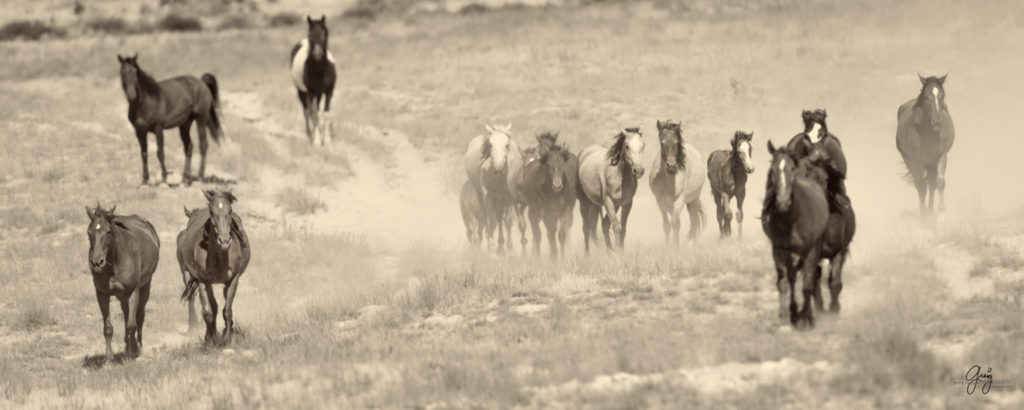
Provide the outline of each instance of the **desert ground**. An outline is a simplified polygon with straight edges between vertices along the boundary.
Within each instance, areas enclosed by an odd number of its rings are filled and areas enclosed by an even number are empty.
[[[325,148],[309,146],[287,64],[289,48],[305,35],[305,25],[117,35],[94,34],[0,45],[0,408],[1020,408],[1024,401],[1024,190],[1016,179],[1024,146],[1018,121],[1024,109],[1024,5],[1017,1],[685,1],[681,0],[532,7],[479,8],[475,13],[407,12],[348,19],[326,10],[340,78],[334,99],[335,140]],[[637,194],[623,253],[583,252],[578,212],[567,257],[554,263],[545,255],[499,255],[467,246],[456,197],[465,176],[460,160],[467,142],[489,123],[512,123],[514,138],[526,147],[540,131],[555,130],[573,150],[608,140],[622,127],[645,129],[647,167],[659,153],[654,125],[658,119],[682,120],[684,139],[705,154],[726,148],[734,130],[753,131],[755,173],[749,178],[744,237],[719,240],[710,193],[703,194],[710,222],[697,243],[667,247],[646,175]],[[758,221],[768,163],[767,140],[782,144],[802,129],[801,109],[827,108],[830,130],[842,140],[850,168],[847,186],[859,219],[838,317],[820,315],[814,330],[795,331],[777,319],[777,292],[770,248]],[[218,77],[227,140],[210,147],[208,184],[140,187],[139,148],[127,119],[116,54],[138,52],[140,65],[156,78],[210,72]],[[186,221],[181,208],[204,206],[202,188],[231,188],[252,243],[253,259],[240,285],[233,315],[243,335],[227,347],[203,346],[201,331],[189,333],[174,240]],[[140,358],[105,363],[102,328],[88,267],[85,207],[98,203],[152,220],[162,242]],[[946,213],[922,218],[895,147],[896,109],[920,91],[919,74],[949,76],[944,90],[958,132],[947,170]],[[961,380],[977,364],[1003,384],[968,395]],[[178,131],[168,130],[166,148],[171,182],[180,177],[183,157]],[[6,22],[40,4],[55,8],[72,2],[13,2],[0,6]],[[319,16],[320,3],[279,1],[266,7]],[[114,307],[115,351],[123,350],[123,321]],[[150,136],[150,175],[160,174]]]

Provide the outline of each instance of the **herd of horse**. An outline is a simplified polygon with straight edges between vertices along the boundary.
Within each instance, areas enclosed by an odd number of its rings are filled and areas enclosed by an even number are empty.
[[[586,253],[596,239],[599,219],[607,249],[622,250],[633,201],[646,170],[642,161],[646,143],[639,127],[619,129],[609,146],[594,144],[574,153],[552,131],[538,134],[535,145],[523,148],[512,138],[511,125],[486,125],[486,133],[470,140],[463,158],[467,177],[459,198],[468,241],[477,246],[487,239],[500,253],[511,248],[512,224],[517,221],[523,252],[528,244],[526,225],[529,218],[535,253],[539,254],[544,223],[552,257],[562,256],[578,200]],[[780,297],[779,316],[797,328],[814,326],[813,311],[824,311],[820,282],[827,261],[831,312],[838,312],[843,268],[857,225],[845,187],[847,164],[839,139],[827,129],[825,110],[803,111],[804,129],[781,148],[767,142],[771,159],[761,217],[762,229],[771,242]],[[651,166],[649,186],[656,199],[663,222],[665,241],[678,246],[683,207],[689,214],[689,240],[696,240],[707,223],[701,196],[706,179],[717,208],[717,221],[721,237],[731,236],[733,215],[730,204],[735,197],[737,231],[741,236],[746,182],[752,173],[753,133],[736,131],[728,149],[713,151],[706,162],[696,148],[683,140],[681,122],[656,121],[660,154]],[[234,333],[232,305],[240,279],[248,265],[252,249],[240,217],[232,211],[236,198],[229,191],[205,190],[206,208],[184,209],[187,222],[177,238],[177,257],[185,286],[180,298],[188,303],[190,330],[197,325],[194,300],[198,293],[206,329],[205,343],[229,343]],[[115,208],[88,207],[89,265],[102,317],[107,359],[112,359],[109,298],[118,298],[125,322],[125,354],[131,358],[141,353],[143,324],[152,278],[159,261],[160,240],[152,223],[137,215],[115,215]],[[122,88],[129,105],[128,116],[141,148],[143,184],[148,184],[147,134],[155,133],[163,183],[168,173],[164,164],[163,130],[178,127],[184,146],[185,160],[182,183],[191,184],[191,124],[197,124],[201,157],[198,180],[205,178],[208,130],[215,142],[222,140],[217,79],[211,74],[176,77],[158,82],[141,69],[136,56],[119,57]],[[953,122],[945,105],[944,77],[921,77],[922,88],[918,97],[902,105],[898,110],[897,146],[919,195],[921,213],[933,211],[935,190],[939,191],[939,210],[943,209],[947,154],[954,140]],[[326,20],[308,18],[309,35],[291,50],[291,72],[304,112],[307,136],[313,145],[330,143],[330,103],[337,75],[327,44]],[[224,284],[223,333],[217,332],[214,284]]]

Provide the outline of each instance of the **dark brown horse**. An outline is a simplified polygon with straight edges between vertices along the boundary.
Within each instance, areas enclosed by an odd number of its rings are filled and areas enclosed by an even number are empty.
[[[609,231],[610,227],[619,249],[623,247],[627,223],[639,182],[645,171],[642,161],[645,145],[640,128],[626,128],[618,133],[610,147],[594,144],[582,150],[579,156],[579,169],[577,181],[577,195],[580,202],[580,211],[583,223],[585,249],[588,253],[591,239],[596,239],[596,222],[603,212],[602,225],[606,245],[609,250],[615,249]]]
[[[313,145],[330,143],[331,137],[330,105],[337,77],[335,62],[328,48],[328,32],[325,15],[318,20],[314,20],[307,15],[308,31],[307,38],[296,44],[291,51],[291,75],[303,108],[307,135]],[[323,101],[323,109],[320,113],[320,102]]]
[[[934,194],[937,189],[939,193],[939,212],[943,211],[945,207],[944,202],[945,174],[947,162],[947,155],[954,142],[955,132],[951,116],[945,103],[944,83],[946,76],[938,77],[919,77],[923,86],[918,97],[903,104],[898,111],[898,125],[896,137],[897,148],[907,169],[907,177],[912,181],[919,194],[919,208],[922,214],[934,210]],[[925,203],[926,192],[928,196],[927,209]]]
[[[205,288],[205,292],[199,292],[206,328],[205,342],[219,343],[216,330],[216,320],[217,306],[213,291],[212,284],[224,284],[224,292],[225,304],[223,314],[225,325],[223,341],[229,344],[234,332],[232,307],[240,279],[248,265],[251,252],[250,245],[240,217],[231,210],[236,199],[230,192],[208,190],[203,192],[209,205],[192,213],[185,229],[179,233],[177,240],[177,258],[184,277],[189,276],[181,298],[191,303],[201,283]]]
[[[156,135],[157,155],[161,168],[161,181],[166,183],[167,172],[164,161],[164,129],[178,128],[183,144],[185,160],[182,182],[188,185],[192,179],[191,171],[192,141],[190,134],[191,125],[195,122],[199,133],[200,158],[199,179],[204,178],[208,145],[206,132],[208,128],[214,141],[218,143],[223,134],[217,112],[219,101],[217,81],[211,73],[203,74],[201,80],[193,76],[180,76],[158,82],[139,67],[136,55],[131,57],[118,56],[122,88],[129,103],[128,118],[134,128],[140,145],[142,164],[142,184],[149,183],[147,134],[152,133]]]
[[[734,196],[736,200],[736,215],[738,235],[742,238],[742,225],[744,217],[743,208],[745,197],[745,186],[748,179],[748,174],[753,173],[755,168],[752,162],[752,142],[753,132],[747,133],[740,131],[736,131],[731,141],[731,150],[718,150],[711,153],[707,162],[709,180],[712,193],[717,209],[717,219],[720,230],[720,234],[723,238],[731,235],[731,223],[733,216],[730,203]]]
[[[116,206],[104,211],[98,204],[94,209],[86,208],[90,222],[87,232],[90,244],[89,255],[89,265],[93,278],[93,282],[103,321],[103,332],[106,344],[106,357],[108,361],[114,358],[111,346],[113,328],[109,318],[109,299],[114,295],[120,303],[125,324],[125,354],[130,357],[136,357],[141,353],[146,304],[149,299],[151,280],[159,261],[159,238],[152,224],[140,217],[134,215],[128,216],[114,214]]]
[[[557,133],[546,133],[538,136],[538,158],[526,164],[523,168],[523,180],[519,188],[526,202],[533,234],[535,254],[540,255],[541,230],[540,223],[542,219],[546,229],[552,258],[559,258],[560,252],[564,254],[565,241],[572,221],[572,211],[576,201],[576,181],[578,169],[578,161],[576,156],[568,151],[566,147],[557,143]]]
[[[799,165],[787,148],[776,149],[769,140],[768,149],[773,158],[768,174],[764,204],[762,210],[762,227],[772,244],[773,256],[777,273],[777,283],[780,296],[779,317],[784,321],[787,315],[795,327],[814,326],[813,309],[810,302],[813,292],[814,276],[821,257],[822,243],[829,221],[829,211],[824,188],[819,181],[808,176],[803,164]]]
[[[839,295],[843,287],[842,280],[842,273],[843,267],[849,255],[849,248],[856,230],[856,219],[848,196],[844,193],[833,192],[832,200],[839,204],[831,209],[827,228],[823,238],[821,258],[829,260],[830,312],[835,313],[840,312]],[[826,184],[835,178],[834,174],[838,172],[835,160],[820,141],[814,144],[807,159],[811,166],[818,168],[811,171],[819,184]],[[815,310],[824,311],[820,283],[822,272],[820,263],[815,273],[813,286],[814,290]]]

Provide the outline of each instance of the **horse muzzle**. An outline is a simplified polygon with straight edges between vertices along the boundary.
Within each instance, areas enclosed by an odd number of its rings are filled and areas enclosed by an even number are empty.
[[[751,174],[755,171],[755,167],[752,165],[748,165],[750,166],[745,166],[745,169],[746,173]]]
[[[643,175],[645,171],[643,167],[634,167],[632,170],[633,175],[637,178],[641,178]],[[672,174],[675,171],[671,171]]]
[[[556,181],[552,183],[552,188],[555,193],[559,193],[562,191],[563,187],[563,183],[560,181]]]
[[[104,257],[99,259],[90,259],[90,267],[92,271],[97,273],[101,271],[103,267],[105,267],[107,263]]]
[[[233,239],[229,236],[226,238],[217,237],[217,243],[222,247],[226,247],[230,245]]]

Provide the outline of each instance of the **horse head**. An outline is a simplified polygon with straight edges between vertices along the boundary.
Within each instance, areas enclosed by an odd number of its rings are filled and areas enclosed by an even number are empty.
[[[113,261],[109,258],[114,240],[113,227],[114,223],[113,218],[116,205],[108,210],[103,210],[98,203],[95,208],[86,207],[87,214],[89,218],[90,222],[87,232],[90,244],[89,255],[89,264],[93,272],[98,272],[104,267]]]
[[[510,134],[512,126],[510,122],[507,126],[493,126],[486,123],[485,128],[490,134],[484,138],[484,142],[481,153],[483,161],[483,169],[499,173],[504,171],[507,164],[508,155],[511,148],[511,139]]]
[[[768,174],[768,181],[766,189],[765,202],[773,201],[775,209],[786,213],[791,205],[792,195],[792,188],[796,175],[796,169],[797,165],[795,160],[786,147],[776,148],[770,140],[768,143],[768,152],[772,156],[771,165]]]
[[[828,134],[826,122],[827,114],[826,110],[822,109],[817,109],[813,111],[805,110],[802,113],[802,118],[804,125],[804,132],[811,141],[816,141]]]
[[[629,168],[635,178],[640,178],[644,173],[644,168],[642,164],[643,153],[645,145],[640,128],[634,127],[622,129],[616,137],[615,143],[609,149],[607,153],[607,157],[610,161],[610,165],[614,167],[623,165]]]
[[[747,133],[740,131],[736,131],[731,142],[734,157],[739,159],[745,170],[749,174],[754,172],[754,166],[752,162],[752,147],[751,143],[753,135],[753,131]]]
[[[210,214],[210,219],[208,223],[207,229],[212,229],[218,244],[222,247],[228,247],[231,243],[231,234],[233,230],[232,211],[232,204],[237,200],[230,191],[223,191],[205,190],[204,195],[208,201],[208,206]]]
[[[140,83],[138,74],[140,69],[137,63],[137,54],[127,57],[122,57],[119,53],[117,57],[120,64],[120,72],[122,87],[129,101],[135,101],[140,93]]]
[[[311,48],[310,58],[317,62],[323,61],[327,53],[328,39],[328,30],[326,24],[326,18],[323,14],[320,20],[315,20],[307,15],[307,22],[309,26],[308,33],[308,41]]]
[[[944,82],[947,76],[937,77],[932,76],[928,77],[922,77],[919,73],[919,78],[922,84],[922,89],[917,101],[917,106],[924,109],[925,114],[933,128],[937,129],[942,126],[942,122],[940,112],[946,111],[946,106],[944,100],[945,95],[944,88]]]
[[[684,151],[683,142],[681,134],[681,123],[674,123],[669,120],[663,122],[659,120],[657,123],[661,153],[662,162],[665,164],[666,170],[669,174],[675,174],[684,162]]]
[[[564,145],[555,144],[541,152],[539,159],[541,165],[545,167],[548,173],[547,177],[551,182],[551,188],[556,194],[562,191],[567,172],[569,172],[568,165],[570,158],[570,154]]]

